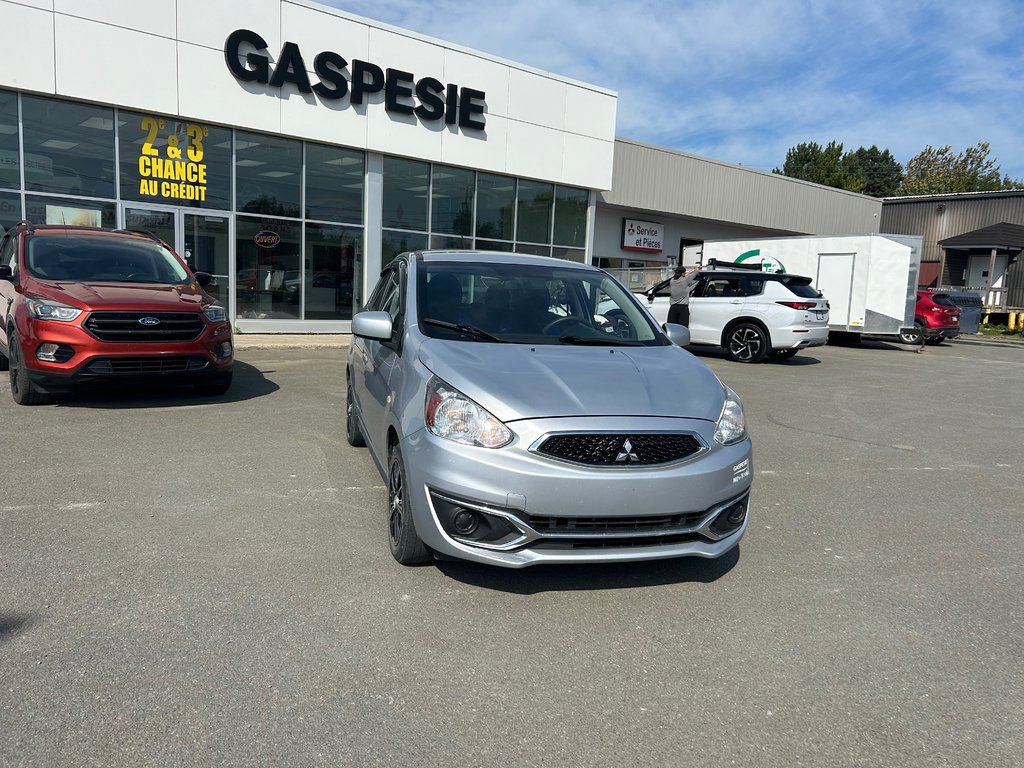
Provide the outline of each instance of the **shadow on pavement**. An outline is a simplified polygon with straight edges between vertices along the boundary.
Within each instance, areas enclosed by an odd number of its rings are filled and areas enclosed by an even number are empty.
[[[737,546],[719,558],[710,560],[698,557],[685,557],[666,560],[623,563],[576,565],[543,565],[520,569],[509,569],[473,563],[452,561],[439,561],[435,564],[447,577],[469,585],[514,594],[529,595],[547,592],[638,588],[690,582],[711,583],[728,573],[739,561],[741,547]]]
[[[0,613],[0,642],[11,639],[16,635],[29,628],[33,622],[32,616],[17,614]]]
[[[233,380],[230,388],[224,395],[201,395],[190,385],[179,385],[142,383],[126,384],[120,387],[86,388],[68,393],[55,394],[52,399],[55,404],[65,407],[111,409],[138,409],[194,406],[212,404],[224,404],[249,400],[265,396],[277,391],[280,386],[264,377],[264,372],[251,365],[236,360],[233,367]]]

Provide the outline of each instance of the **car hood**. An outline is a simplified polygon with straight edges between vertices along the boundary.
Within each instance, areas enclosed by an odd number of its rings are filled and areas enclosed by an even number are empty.
[[[83,309],[110,309],[152,311],[197,310],[210,302],[195,283],[180,285],[106,283],[89,283],[65,281],[40,281],[34,293],[45,294],[44,298],[49,298],[67,303]]]
[[[603,416],[676,417],[718,420],[724,400],[724,387],[707,366],[680,347],[593,347],[558,345],[499,344],[426,339],[420,348],[419,361],[438,377],[467,395],[502,421],[550,417]]]

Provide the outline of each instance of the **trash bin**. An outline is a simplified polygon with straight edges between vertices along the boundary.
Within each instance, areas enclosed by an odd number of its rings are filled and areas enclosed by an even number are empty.
[[[974,334],[978,333],[981,321],[983,305],[981,296],[977,293],[966,291],[949,291],[948,295],[951,301],[961,309],[960,328],[961,333],[969,333]]]

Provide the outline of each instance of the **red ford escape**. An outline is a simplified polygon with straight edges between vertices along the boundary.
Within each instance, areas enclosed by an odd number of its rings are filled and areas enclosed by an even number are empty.
[[[233,358],[232,332],[224,308],[203,290],[212,277],[205,273],[192,273],[170,248],[149,233],[82,227],[33,225],[23,221],[8,231],[0,243],[0,370],[10,368],[10,386],[15,401],[20,404],[46,403],[50,395],[81,385],[149,381],[193,383],[204,394],[224,394],[231,385]]]

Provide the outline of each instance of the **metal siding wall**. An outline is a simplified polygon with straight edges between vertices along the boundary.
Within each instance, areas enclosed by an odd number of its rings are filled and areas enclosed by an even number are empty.
[[[616,140],[612,191],[602,194],[601,202],[622,207],[715,220],[804,234],[858,234],[879,232],[881,200],[780,176],[620,139]]]
[[[939,261],[943,252],[937,241],[1000,223],[1024,225],[1024,192],[1018,193],[971,197],[937,197],[921,200],[900,200],[886,201],[882,207],[882,233],[919,235],[923,237],[922,261]],[[1007,276],[1007,304],[1016,307],[1024,307],[1024,254],[1010,266]],[[939,212],[940,204],[944,209]]]

